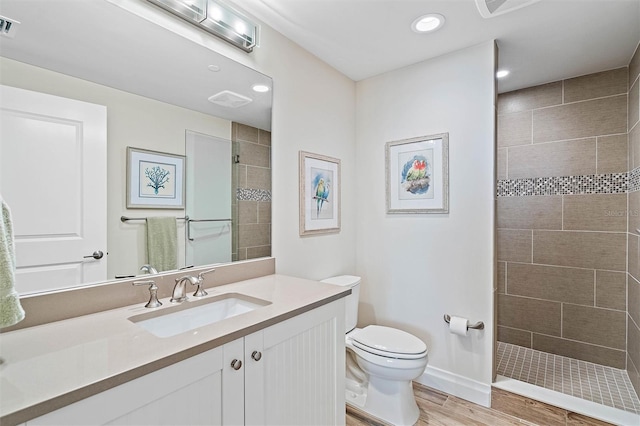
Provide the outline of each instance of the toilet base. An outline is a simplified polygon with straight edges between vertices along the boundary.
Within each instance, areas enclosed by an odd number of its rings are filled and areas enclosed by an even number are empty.
[[[363,387],[356,381],[351,379],[347,379],[347,383],[345,397],[348,404],[384,421],[394,425],[414,425],[417,421],[419,417],[419,409],[415,400],[411,381],[398,381],[378,380],[374,377],[369,377],[369,382],[367,387]]]

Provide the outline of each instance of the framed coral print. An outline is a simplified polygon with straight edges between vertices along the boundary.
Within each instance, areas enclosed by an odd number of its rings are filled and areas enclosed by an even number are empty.
[[[388,214],[403,213],[416,213],[420,214],[437,213],[449,213],[448,198],[448,133],[438,134],[390,142],[386,143],[386,210]]]
[[[329,233],[336,233],[340,231],[340,159],[299,151],[299,175],[300,209],[299,232],[301,236]]]
[[[181,209],[185,208],[184,174],[185,156],[127,147],[127,208]]]

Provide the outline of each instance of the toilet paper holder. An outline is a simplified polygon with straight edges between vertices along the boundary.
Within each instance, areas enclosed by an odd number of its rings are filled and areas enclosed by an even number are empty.
[[[468,329],[484,330],[484,323],[481,321],[476,322],[478,323],[468,325],[467,328]],[[451,319],[450,315],[446,314],[444,314],[444,321],[448,324],[449,324]]]

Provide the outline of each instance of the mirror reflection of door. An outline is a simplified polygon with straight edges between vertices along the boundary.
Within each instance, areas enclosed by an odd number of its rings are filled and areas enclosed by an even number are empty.
[[[106,150],[107,133],[106,126],[107,112],[104,106],[6,86],[0,86],[0,192],[12,211],[16,253],[16,289],[21,295],[51,289],[77,286],[83,283],[102,281],[107,278],[107,252],[106,211],[107,197]]]
[[[198,265],[228,262],[232,261],[232,145],[232,141],[190,131],[186,131],[186,213],[190,219],[186,233],[185,254],[186,258],[185,265]]]

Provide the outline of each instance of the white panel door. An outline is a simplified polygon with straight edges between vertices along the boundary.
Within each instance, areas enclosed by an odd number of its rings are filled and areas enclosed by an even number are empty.
[[[106,133],[106,107],[79,101],[0,85],[0,192],[12,211],[16,249],[16,289],[21,295],[56,288],[70,287],[89,282],[103,281],[107,278],[106,243]],[[99,260],[91,257],[94,252],[104,254]]]
[[[231,188],[232,154],[231,141],[194,132],[186,131],[186,212],[191,220],[187,224],[186,258],[185,265],[197,265],[230,262],[232,249],[231,242],[231,208],[232,192]]]

